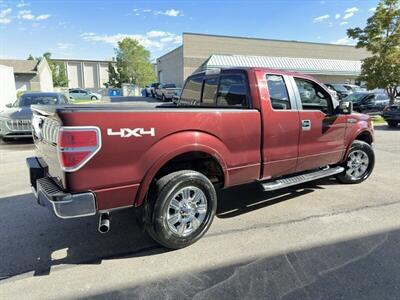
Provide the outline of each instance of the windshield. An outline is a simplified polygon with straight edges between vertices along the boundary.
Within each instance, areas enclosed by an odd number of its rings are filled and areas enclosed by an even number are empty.
[[[57,96],[53,95],[22,95],[19,100],[17,104],[17,106],[22,107],[30,106],[35,104],[54,105],[58,103],[58,99]]]
[[[357,102],[358,102],[366,96],[369,94],[367,93],[354,93],[352,94],[351,94],[345,98],[346,101]]]

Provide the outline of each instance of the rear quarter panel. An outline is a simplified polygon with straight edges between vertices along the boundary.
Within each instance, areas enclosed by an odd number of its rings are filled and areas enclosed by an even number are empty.
[[[67,112],[60,114],[64,126],[97,126],[101,129],[102,139],[102,149],[81,169],[72,173],[66,173],[66,183],[69,190],[76,192],[88,190],[100,191],[103,196],[97,198],[98,210],[132,205],[141,203],[152,177],[167,161],[180,154],[192,151],[201,151],[213,155],[220,163],[225,174],[225,186],[240,184],[258,179],[260,172],[260,115],[257,110],[213,109],[178,109],[172,108],[137,111],[80,111]],[[147,130],[154,128],[156,136],[144,135],[140,137],[131,137],[125,138],[107,135],[108,128],[116,132],[123,128],[143,128]],[[138,198],[136,195],[139,189]]]

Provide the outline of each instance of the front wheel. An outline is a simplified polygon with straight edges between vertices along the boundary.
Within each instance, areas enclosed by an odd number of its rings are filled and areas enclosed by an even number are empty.
[[[337,178],[340,182],[348,184],[353,184],[360,183],[368,178],[372,172],[374,167],[375,160],[375,156],[372,148],[367,142],[355,140],[352,144],[349,151],[346,161],[343,166],[345,167],[345,172],[338,175],[337,174]]]
[[[91,99],[92,100],[97,100],[97,97],[96,96],[92,96]]]
[[[176,249],[186,247],[194,243],[202,237],[208,230],[213,220],[217,206],[217,198],[215,188],[208,178],[202,174],[198,172],[190,170],[184,170],[171,173],[163,177],[153,184],[150,190],[144,211],[145,215],[145,228],[149,235],[156,241],[167,248]]]

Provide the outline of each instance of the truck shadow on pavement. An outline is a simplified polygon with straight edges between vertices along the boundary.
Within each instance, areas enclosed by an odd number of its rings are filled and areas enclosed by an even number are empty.
[[[0,218],[3,224],[0,230],[0,251],[1,255],[0,266],[0,280],[9,278],[20,274],[33,272],[34,276],[50,275],[51,267],[58,265],[99,264],[104,260],[128,257],[148,256],[163,253],[169,251],[155,243],[137,224],[132,208],[111,213],[111,224],[109,233],[103,235],[98,232],[98,216],[65,220],[58,218],[51,214],[47,208],[37,205],[32,193],[0,198]],[[307,194],[322,188],[318,183],[329,184],[336,184],[328,179],[315,183],[271,193],[262,192],[258,185],[251,184],[221,191],[218,206],[217,218],[231,218],[258,209]]]
[[[323,186],[330,185],[335,185],[339,183],[333,178],[326,178],[292,187],[270,192],[263,192],[259,183],[254,183],[236,187],[225,190],[219,191],[219,199],[217,213],[217,217],[222,218],[230,218],[279,203],[288,200],[309,194],[319,189],[324,189]]]

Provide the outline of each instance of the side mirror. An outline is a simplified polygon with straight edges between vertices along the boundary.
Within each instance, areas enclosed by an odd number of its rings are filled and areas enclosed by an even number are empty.
[[[13,104],[11,103],[9,103],[5,105],[7,108],[12,108]]]
[[[351,114],[353,111],[353,103],[350,101],[341,101],[339,104],[339,112],[342,114]]]

